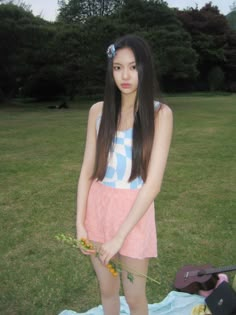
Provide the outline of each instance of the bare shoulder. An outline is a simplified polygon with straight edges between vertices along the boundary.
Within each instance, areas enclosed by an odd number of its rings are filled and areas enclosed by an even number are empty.
[[[94,104],[90,107],[90,112],[96,114],[98,114],[102,112],[103,105],[103,101],[99,101],[101,102],[98,102]]]
[[[167,105],[162,103],[160,109],[156,112],[155,119],[155,139],[158,141],[163,141],[164,143],[169,145],[171,140],[173,128],[173,114],[171,108]]]
[[[156,112],[155,116],[155,120],[159,120],[157,121],[164,120],[172,120],[173,118],[173,114],[171,108],[167,105],[162,103],[159,110],[157,111]]]
[[[98,102],[92,105],[89,110],[89,119],[95,121],[96,121],[97,118],[101,115],[103,106],[103,102],[101,101],[102,102]]]

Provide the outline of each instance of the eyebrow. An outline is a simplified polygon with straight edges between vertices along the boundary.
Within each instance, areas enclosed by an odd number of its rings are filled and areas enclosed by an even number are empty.
[[[122,63],[116,62],[114,62],[113,65],[122,65]],[[129,63],[129,65],[136,64],[136,63],[137,62],[133,61]]]

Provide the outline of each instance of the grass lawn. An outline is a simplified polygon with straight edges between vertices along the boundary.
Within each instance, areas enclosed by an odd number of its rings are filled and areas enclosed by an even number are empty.
[[[83,153],[89,102],[83,103],[72,103],[69,110],[52,110],[47,108],[47,104],[20,104],[0,106],[0,176],[1,180],[0,199],[0,216],[1,220],[0,241],[1,258],[0,263],[0,314],[35,315],[54,315],[65,309],[70,309],[81,312],[100,304],[97,281],[88,258],[80,254],[77,249],[70,248],[55,240],[55,235],[61,233],[75,235],[75,209],[76,187]],[[159,302],[171,291],[175,274],[179,268],[186,264],[200,265],[208,263],[217,267],[236,264],[236,135],[236,95],[220,96],[207,96],[181,95],[183,96],[166,97],[165,101],[169,104],[174,113],[174,134],[169,159],[162,190],[156,201],[156,217],[158,228],[158,239],[159,259],[153,259],[150,264],[149,276],[161,281],[160,285],[148,281],[147,292],[149,303]],[[228,273],[231,281],[236,271]]]

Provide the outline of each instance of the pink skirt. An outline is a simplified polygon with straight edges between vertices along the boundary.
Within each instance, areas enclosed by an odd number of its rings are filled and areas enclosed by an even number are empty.
[[[102,243],[108,241],[114,237],[132,207],[139,192],[139,189],[120,189],[107,186],[98,181],[94,181],[91,186],[88,197],[87,204],[87,208],[85,221],[85,225],[88,235],[89,240]],[[144,215],[127,236],[119,252],[122,255],[134,258],[141,259],[149,257],[157,257],[157,241],[154,202]]]

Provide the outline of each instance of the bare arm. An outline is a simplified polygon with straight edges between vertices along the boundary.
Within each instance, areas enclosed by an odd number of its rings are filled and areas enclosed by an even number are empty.
[[[110,241],[104,244],[102,250],[106,253],[103,257],[103,262],[106,264],[119,250],[128,234],[142,217],[148,209],[160,191],[166,166],[172,135],[173,121],[172,112],[168,106],[164,105],[158,113],[155,120],[155,131],[154,140],[148,172],[147,179],[140,191],[132,208],[123,224],[121,226],[116,236]]]
[[[87,198],[92,181],[91,178],[94,169],[96,150],[96,137],[97,139],[96,130],[96,119],[101,111],[102,103],[95,103],[91,108],[89,112],[87,131],[86,143],[83,161],[82,165],[79,179],[78,183],[77,198],[77,215],[76,220],[77,238],[85,237],[86,239],[87,235],[84,226],[84,222],[86,211]]]

